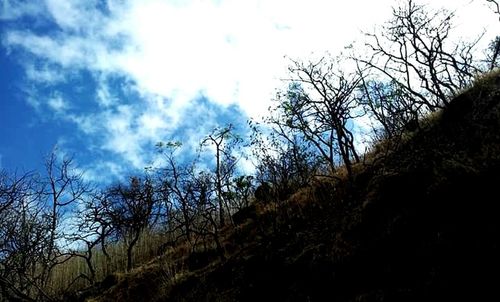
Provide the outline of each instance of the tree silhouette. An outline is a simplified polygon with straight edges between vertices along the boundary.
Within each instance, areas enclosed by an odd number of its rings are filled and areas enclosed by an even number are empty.
[[[357,105],[355,95],[355,90],[360,81],[360,77],[355,73],[349,74],[338,69],[338,60],[324,57],[318,61],[305,63],[293,60],[289,69],[291,77],[288,88],[285,92],[278,94],[275,107],[273,108],[274,114],[267,121],[277,129],[278,133],[292,144],[294,143],[294,135],[300,135],[309,143],[315,147],[318,152],[328,165],[331,174],[336,170],[339,157],[345,166],[348,174],[352,174],[352,162],[359,162],[359,157],[354,144],[354,135],[352,131],[352,121],[357,116],[354,110]]]
[[[109,203],[108,215],[110,215],[111,221],[124,240],[127,246],[127,271],[131,270],[133,266],[132,260],[133,250],[139,239],[143,231],[150,226],[152,218],[153,209],[156,203],[153,184],[151,180],[147,177],[143,179],[136,177],[131,177],[129,185],[124,185],[120,184],[116,186],[112,187],[107,190],[107,196]]]
[[[405,94],[411,95],[412,102],[417,106],[411,109],[419,112],[429,110],[433,111],[447,105],[450,97],[454,96],[462,89],[469,86],[477,73],[481,72],[473,56],[477,43],[482,36],[471,42],[451,43],[450,36],[453,26],[454,14],[445,10],[429,11],[425,6],[415,4],[413,0],[409,0],[404,4],[393,9],[392,18],[386,25],[381,33],[366,34],[370,40],[367,44],[370,54],[368,58],[354,58],[368,69],[380,80],[384,78],[405,90]]]
[[[234,174],[237,160],[233,153],[233,149],[242,141],[241,138],[234,133],[234,129],[232,125],[220,128],[216,128],[201,142],[202,146],[206,146],[210,145],[214,147],[215,151],[215,168],[214,172],[215,176],[215,185],[218,204],[220,226],[225,226],[225,209],[230,209],[227,200],[227,191],[224,190],[229,186],[230,181]]]

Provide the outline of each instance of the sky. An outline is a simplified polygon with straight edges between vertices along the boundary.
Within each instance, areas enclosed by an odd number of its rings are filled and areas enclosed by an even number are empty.
[[[198,142],[216,126],[228,124],[244,125],[248,118],[259,118],[265,115],[275,91],[283,85],[289,58],[304,59],[328,53],[337,54],[348,44],[363,39],[362,31],[370,32],[388,20],[394,0],[352,0],[348,1],[296,0],[185,1],[179,0],[0,0],[0,168],[25,171],[43,168],[43,156],[53,150],[70,156],[90,180],[106,182],[134,171],[138,171],[156,161],[155,144],[161,141],[177,140],[184,143],[184,152],[194,152]],[[498,19],[487,6],[487,2],[479,0],[432,0],[432,6],[456,11],[458,32],[473,37],[484,30],[498,33]]]

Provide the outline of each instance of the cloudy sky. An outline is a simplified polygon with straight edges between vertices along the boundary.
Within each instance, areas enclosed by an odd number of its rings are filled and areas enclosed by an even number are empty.
[[[158,141],[180,140],[192,147],[215,126],[229,123],[244,124],[248,117],[258,117],[265,114],[275,89],[284,85],[280,80],[286,76],[287,58],[302,58],[327,52],[338,53],[347,44],[362,39],[361,30],[369,31],[389,18],[394,1],[380,0],[321,1],[267,0],[212,1],[163,0],[0,0],[0,168],[25,170],[39,169],[43,158],[56,144],[60,151],[73,155],[76,162],[94,179],[108,179],[132,169],[141,169],[153,160],[154,146]],[[459,16],[456,23],[460,33],[476,35],[483,30],[498,32],[498,20],[481,0],[432,1],[433,6],[455,10]]]

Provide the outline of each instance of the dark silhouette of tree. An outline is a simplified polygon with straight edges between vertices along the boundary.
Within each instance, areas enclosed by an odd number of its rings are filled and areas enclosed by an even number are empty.
[[[454,96],[462,89],[469,86],[477,73],[481,71],[473,57],[477,43],[481,39],[482,35],[474,41],[467,43],[463,42],[453,43],[450,39],[454,14],[445,10],[430,12],[425,6],[416,4],[413,0],[409,0],[404,4],[393,9],[392,18],[383,29],[381,33],[367,34],[369,41],[367,45],[371,54],[369,58],[355,58],[364,68],[368,68],[375,76],[379,80],[392,83],[400,89],[404,89],[406,95],[411,95],[411,101],[416,105],[410,110],[415,110],[419,113],[428,110],[433,111],[448,104],[450,97]]]
[[[214,181],[218,203],[219,219],[221,226],[225,226],[225,209],[229,210],[227,194],[231,192],[225,189],[230,185],[231,178],[233,177],[238,159],[234,156],[233,151],[242,140],[239,136],[235,134],[232,124],[228,126],[214,129],[202,142],[202,146],[212,145],[215,150],[215,167],[214,171],[215,177],[215,181]]]
[[[500,17],[500,6],[498,1],[494,0],[485,0],[489,3],[490,3],[492,8],[494,12],[495,13],[499,15],[499,19]]]
[[[490,44],[487,51],[486,58],[486,63],[488,64],[489,70],[492,70],[500,67],[500,36],[496,36],[490,43]],[[494,0],[485,0],[492,5],[489,7],[491,7],[494,13],[498,15],[500,22],[500,5],[498,1]]]
[[[55,152],[52,152],[46,159],[45,165],[47,177],[41,181],[42,189],[40,193],[45,202],[48,212],[46,216],[49,222],[48,230],[48,239],[46,243],[46,251],[45,260],[42,264],[42,273],[44,282],[48,281],[54,267],[69,260],[69,255],[62,249],[58,246],[57,242],[69,241],[71,235],[64,229],[69,226],[62,226],[70,213],[70,209],[78,203],[82,202],[86,194],[90,192],[89,186],[83,180],[82,174],[77,172],[74,168],[71,158],[63,158],[59,160]],[[42,286],[46,286],[45,282]]]
[[[168,219],[172,227],[170,231],[175,233],[179,226],[182,230],[182,234],[186,236],[189,242],[192,238],[192,230],[191,226],[194,218],[193,199],[193,182],[191,178],[195,167],[194,162],[190,164],[181,164],[176,161],[176,151],[181,147],[181,143],[177,142],[170,142],[168,143],[158,143],[157,147],[164,156],[166,161],[165,166],[161,168],[159,174],[162,198],[167,206],[172,205],[172,210]]]
[[[265,202],[273,200],[278,201],[286,198],[295,190],[307,184],[313,176],[317,174],[320,168],[320,162],[314,148],[301,136],[296,134],[292,136],[291,132],[285,139],[282,133],[284,129],[277,125],[277,128],[265,129],[259,124],[253,121],[249,122],[252,132],[251,138],[252,154],[256,161],[255,179],[258,186],[255,192],[255,198],[260,201]]]
[[[485,52],[485,57],[484,62],[486,65],[487,70],[491,71],[495,69],[500,67],[500,36],[497,36],[489,43],[488,47]]]
[[[221,243],[220,230],[221,227],[218,220],[218,200],[213,179],[209,172],[201,172],[196,175],[192,174],[192,184],[191,189],[194,206],[196,207],[196,219],[194,224],[193,222],[193,232],[202,238],[206,249],[207,238],[212,239],[216,246],[217,253],[222,260],[225,260],[224,250]]]
[[[359,162],[359,157],[355,147],[352,129],[352,122],[357,116],[354,110],[357,105],[355,95],[355,90],[360,81],[360,77],[355,74],[348,74],[337,68],[339,64],[338,60],[323,58],[316,62],[303,63],[298,61],[293,61],[289,69],[291,76],[288,88],[284,93],[279,93],[276,100],[276,105],[273,109],[273,115],[267,120],[277,131],[280,135],[293,145],[295,136],[300,135],[306,141],[314,147],[328,165],[331,175],[336,170],[339,158],[345,166],[349,176],[352,172],[352,162]]]
[[[77,219],[76,226],[77,230],[73,235],[72,240],[76,243],[84,243],[85,249],[81,248],[76,250],[71,248],[70,252],[75,256],[84,259],[90,274],[82,274],[75,279],[83,278],[87,280],[92,284],[96,281],[95,279],[96,271],[92,261],[94,253],[94,249],[99,246],[101,251],[106,258],[107,262],[107,266],[102,268],[107,273],[112,273],[108,270],[108,266],[111,261],[111,257],[107,251],[108,241],[114,236],[116,237],[116,230],[111,212],[112,209],[106,192],[96,190],[86,198],[77,211]]]
[[[146,177],[143,179],[136,177],[130,177],[130,183],[126,185],[120,184],[116,186],[112,187],[107,190],[107,196],[110,208],[108,211],[112,223],[124,240],[127,247],[127,271],[131,270],[133,266],[132,258],[133,256],[133,250],[139,239],[143,231],[149,227],[151,223],[153,210],[156,202],[153,183],[150,178]]]
[[[45,165],[46,175],[31,173],[27,174],[20,178],[14,176],[11,180],[3,175],[0,186],[0,207],[1,222],[0,231],[3,238],[0,248],[0,285],[2,289],[2,294],[12,300],[35,300],[39,301],[52,300],[51,293],[47,293],[47,285],[51,278],[54,268],[68,261],[72,255],[67,253],[65,245],[71,242],[67,223],[71,208],[81,201],[84,196],[88,191],[88,186],[74,167],[71,159],[65,158],[59,159],[54,151],[46,159]]]
[[[47,295],[41,287],[43,278],[38,265],[44,258],[44,250],[46,249],[48,221],[44,216],[44,207],[42,203],[34,181],[36,174],[26,174],[19,178],[14,175],[10,177],[3,171],[0,181],[0,203],[2,207],[0,214],[0,285],[2,296],[9,300],[28,301],[35,301],[36,296],[42,298]]]
[[[372,124],[375,140],[398,137],[405,130],[413,130],[418,127],[419,111],[419,107],[414,101],[413,96],[403,87],[394,81],[385,82],[377,79],[370,79],[368,76],[364,75],[359,86],[358,102],[364,109],[381,126]]]
[[[250,175],[242,175],[240,176],[234,177],[230,183],[231,187],[232,188],[228,191],[232,192],[230,198],[237,211],[249,206],[250,202],[250,199],[253,194],[253,184],[254,176]]]

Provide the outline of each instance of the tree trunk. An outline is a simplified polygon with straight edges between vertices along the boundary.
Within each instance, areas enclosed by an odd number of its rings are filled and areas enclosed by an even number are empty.
[[[140,232],[136,232],[133,239],[132,240],[129,244],[127,248],[127,272],[130,272],[132,268],[132,263],[133,249],[139,238]]]

